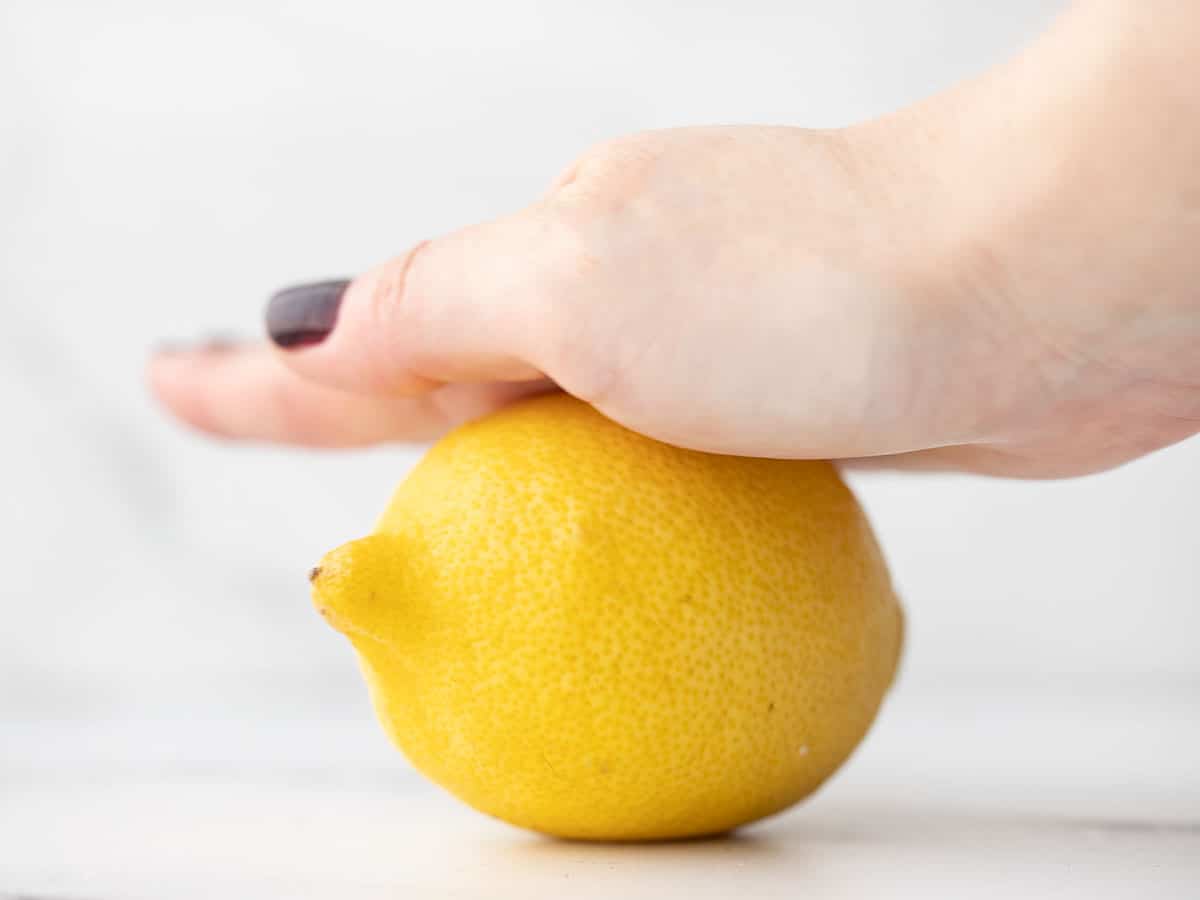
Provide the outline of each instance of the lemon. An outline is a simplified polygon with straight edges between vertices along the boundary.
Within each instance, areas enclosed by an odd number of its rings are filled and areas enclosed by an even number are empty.
[[[750,459],[682,450],[627,431],[577,400],[560,394],[531,399],[455,431],[438,443],[399,486],[373,535],[333,550],[313,572],[314,601],[322,614],[354,643],[382,726],[416,768],[469,804],[504,821],[554,835],[581,839],[648,840],[720,833],[786,808],[812,792],[845,760],[867,731],[895,671],[902,640],[902,616],[877,544],[856,500],[827,462]]]

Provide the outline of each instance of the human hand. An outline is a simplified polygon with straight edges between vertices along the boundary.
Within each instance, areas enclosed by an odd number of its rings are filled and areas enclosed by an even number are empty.
[[[1109,467],[1200,430],[1200,228],[1196,92],[1155,93],[1181,31],[1149,41],[1120,3],[1081,5],[1026,55],[978,80],[890,118],[838,131],[751,127],[683,129],[624,138],[590,151],[529,208],[504,219],[433,239],[351,282],[286,292],[271,302],[267,325],[283,349],[265,344],[162,354],[151,362],[153,389],[178,416],[202,429],[222,436],[334,447],[426,438],[535,391],[565,389],[629,427],[670,443],[715,452],[782,457],[871,458],[888,465],[955,468],[1019,476],[1074,475]],[[1103,93],[1118,77],[1142,84]]]

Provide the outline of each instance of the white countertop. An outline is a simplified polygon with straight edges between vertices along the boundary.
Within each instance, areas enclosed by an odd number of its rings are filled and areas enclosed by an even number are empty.
[[[729,839],[643,846],[586,845],[549,840],[509,828],[470,811],[414,774],[391,752],[361,708],[322,718],[153,717],[102,722],[7,722],[0,730],[0,899],[47,900],[290,898],[512,897],[645,898],[809,897],[818,898],[1191,898],[1200,897],[1200,720],[1195,690],[1100,687],[1084,692],[1060,685],[1042,691],[1008,694],[998,689],[903,689],[892,699],[879,726],[851,764],[810,803]]]

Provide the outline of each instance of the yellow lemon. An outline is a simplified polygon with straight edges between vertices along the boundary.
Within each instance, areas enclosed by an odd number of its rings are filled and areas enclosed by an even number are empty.
[[[502,820],[549,834],[582,839],[649,840],[719,833],[786,808],[812,792],[847,758],[867,730],[893,676],[902,643],[902,616],[869,524],[833,467],[826,462],[752,459],[681,450],[635,434],[564,394],[529,400],[457,430],[438,443],[399,486],[373,535],[335,549],[313,571],[314,599],[321,613],[354,643],[382,726],[417,769],[471,805]]]

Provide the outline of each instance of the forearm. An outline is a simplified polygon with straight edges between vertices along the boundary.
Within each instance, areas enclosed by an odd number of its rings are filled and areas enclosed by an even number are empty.
[[[883,123],[883,132],[915,136],[922,144],[908,154],[907,170],[918,172],[929,197],[929,213],[918,220],[931,256],[943,261],[944,280],[934,288],[953,303],[963,291],[1016,313],[1062,360],[1061,371],[1037,374],[1050,386],[1085,365],[1107,370],[1110,377],[1094,378],[1096,396],[1137,381],[1158,393],[1138,401],[1184,419],[1200,415],[1200,165],[1200,3],[1090,0],[1070,8],[1045,35],[1015,59]]]

